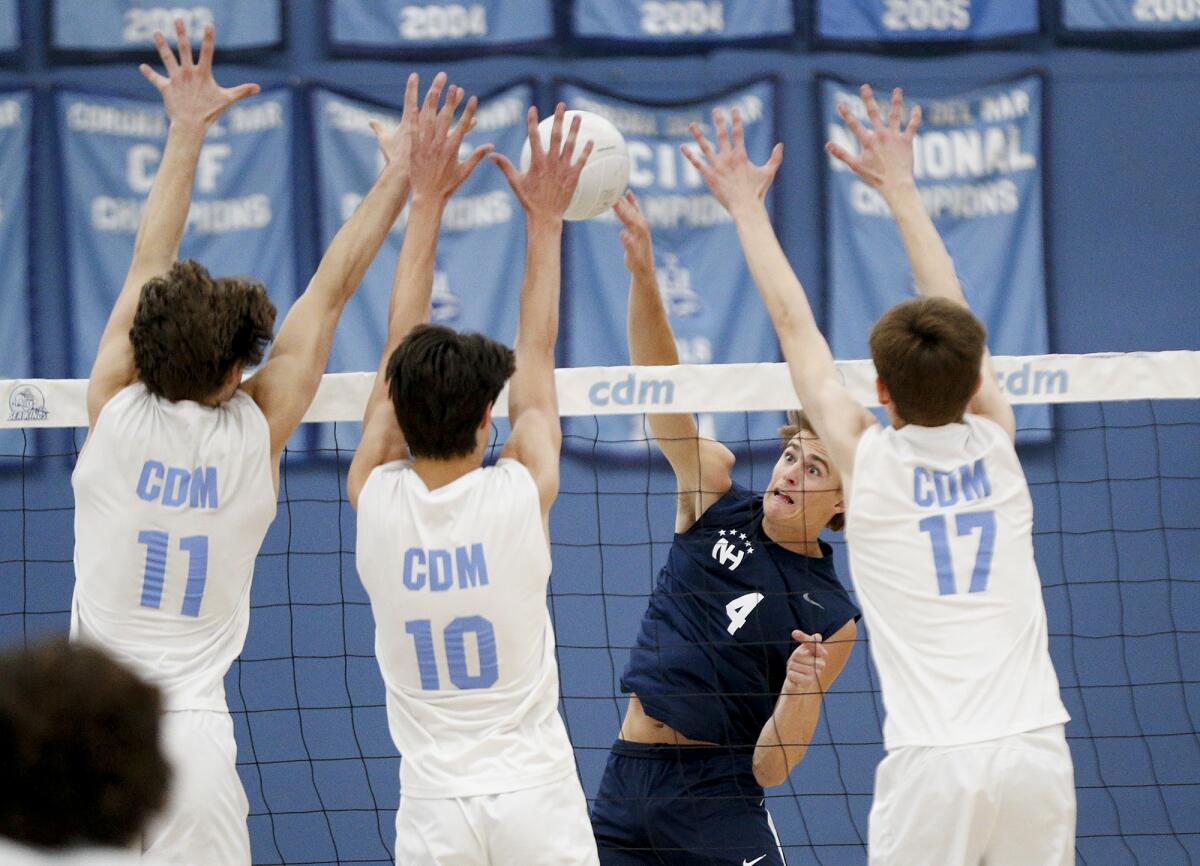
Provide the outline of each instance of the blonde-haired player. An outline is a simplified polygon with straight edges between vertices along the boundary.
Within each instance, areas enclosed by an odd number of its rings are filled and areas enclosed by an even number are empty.
[[[350,469],[349,496],[358,513],[357,564],[376,619],[376,653],[386,688],[390,731],[402,757],[396,850],[397,864],[597,864],[597,855],[570,742],[558,710],[558,679],[546,595],[551,566],[547,519],[558,490],[561,433],[554,379],[554,350],[558,327],[562,222],[592,143],[574,160],[578,119],[563,142],[563,105],[557,109],[548,151],[539,146],[536,109],[528,112],[532,159],[527,172],[519,175],[506,158],[495,156],[527,215],[527,257],[515,351],[486,337],[422,324],[429,315],[436,241],[443,208],[483,152],[460,165],[457,154],[473,114],[473,101],[452,134],[448,132],[453,107],[434,123],[422,114],[419,141],[414,150],[414,195],[389,315],[389,334],[365,415],[363,437]],[[512,431],[496,466],[481,466],[489,439],[492,405],[510,376],[509,409]]]
[[[880,398],[893,424],[884,429],[845,389],[804,293],[776,238],[760,198],[782,157],[779,149],[763,168],[748,161],[738,112],[733,113],[732,138],[721,115],[716,115],[717,149],[693,126],[702,156],[684,150],[734,220],[755,280],[776,327],[798,396],[843,477],[847,501],[847,538],[854,583],[866,620],[887,716],[883,732],[887,756],[878,768],[869,835],[870,863],[944,866],[1065,866],[1073,862],[1075,804],[1072,764],[1063,729],[1067,718],[1048,650],[1046,617],[1032,543],[1032,503],[1014,446],[1014,416],[996,381],[983,327],[968,309],[951,260],[919,196],[913,175],[913,140],[919,125],[919,110],[901,130],[902,93],[894,90],[889,119],[884,122],[868,85],[861,92],[873,128],[865,128],[844,105],[839,110],[862,148],[856,156],[831,143],[827,149],[884,196],[898,225],[921,297],[894,306],[877,322],[870,339]]]

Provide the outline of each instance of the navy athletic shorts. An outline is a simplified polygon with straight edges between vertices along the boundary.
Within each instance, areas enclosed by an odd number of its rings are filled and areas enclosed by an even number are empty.
[[[711,746],[648,745],[619,740],[613,745],[591,816],[602,866],[784,866],[784,859],[765,804],[764,791],[753,778],[752,749]]]

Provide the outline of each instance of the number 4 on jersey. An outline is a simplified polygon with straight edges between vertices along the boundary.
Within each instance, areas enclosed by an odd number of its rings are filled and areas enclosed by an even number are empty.
[[[735,599],[726,605],[726,612],[730,619],[727,630],[730,635],[734,635],[746,622],[747,618],[754,609],[764,598],[763,594],[754,592],[745,594]]]

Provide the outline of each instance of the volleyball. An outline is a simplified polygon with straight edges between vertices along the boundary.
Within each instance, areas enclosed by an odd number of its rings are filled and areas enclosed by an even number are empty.
[[[564,114],[563,135],[565,140],[575,116],[582,118],[574,153],[578,155],[589,140],[594,142],[593,150],[580,176],[578,185],[563,218],[574,221],[591,219],[611,208],[625,191],[629,179],[630,163],[626,143],[621,133],[610,121],[592,111],[570,110]],[[537,128],[543,149],[548,149],[554,120],[553,115],[543,120]],[[531,147],[527,140],[521,153],[521,171],[527,171],[531,158]]]

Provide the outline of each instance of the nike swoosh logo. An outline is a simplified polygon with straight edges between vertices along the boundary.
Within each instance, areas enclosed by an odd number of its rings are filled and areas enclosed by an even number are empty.
[[[764,854],[757,858],[753,860],[744,859],[742,866],[753,866],[763,860],[767,855]]]
[[[805,601],[824,610],[824,606],[813,600],[808,592],[805,592],[802,597]],[[751,866],[751,864],[744,864],[744,866]]]

